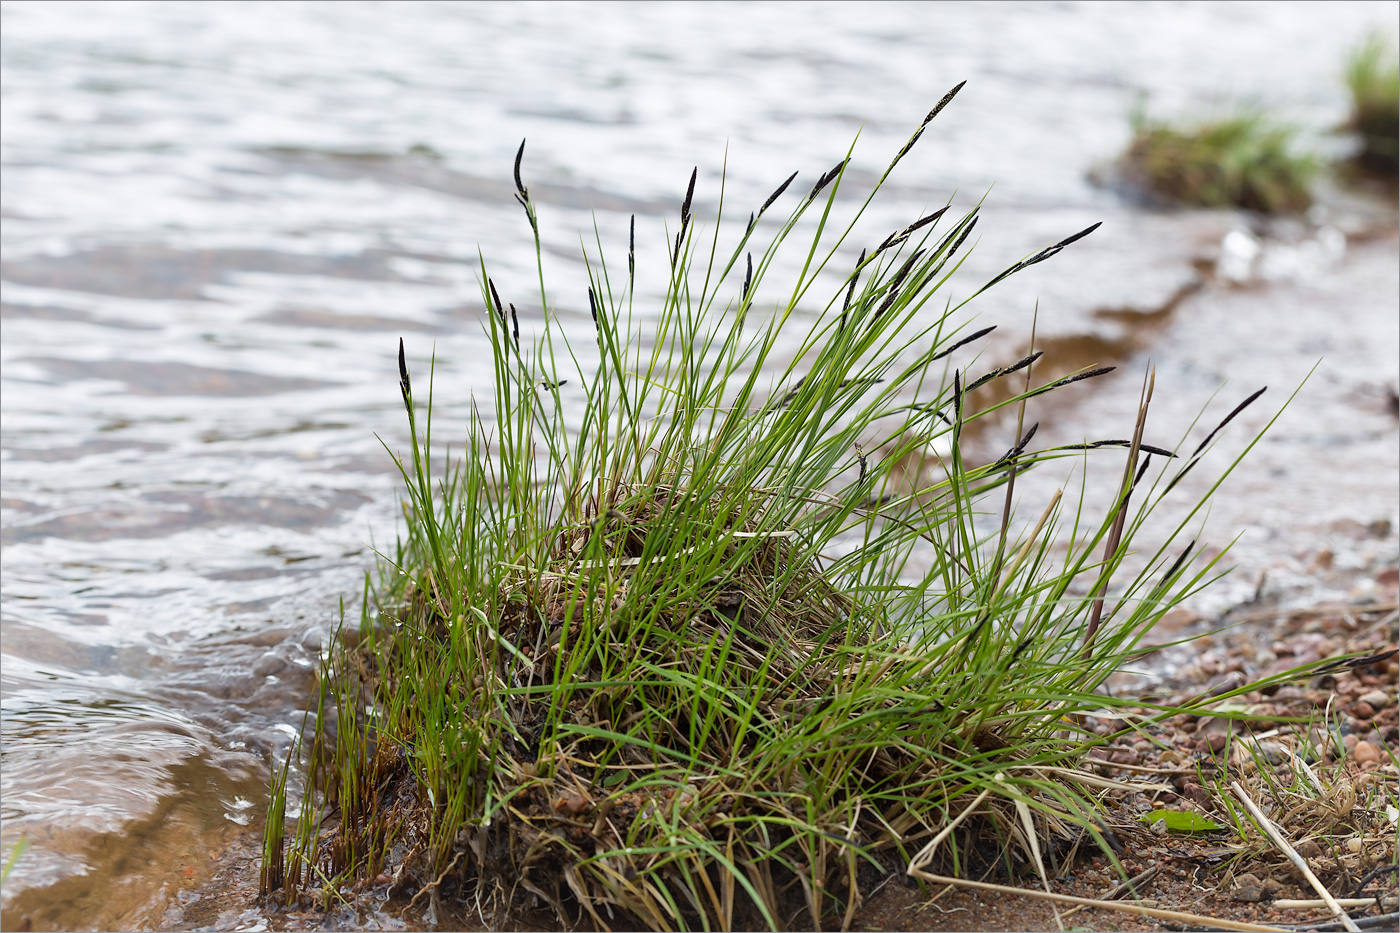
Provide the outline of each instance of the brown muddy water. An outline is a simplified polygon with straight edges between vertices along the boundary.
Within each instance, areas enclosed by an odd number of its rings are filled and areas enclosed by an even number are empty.
[[[970,83],[905,161],[842,256],[948,201],[966,209],[986,194],[977,247],[949,289],[960,298],[1016,259],[1099,220],[1096,234],[978,298],[963,316],[998,326],[977,366],[1019,357],[1038,301],[1038,342],[1057,369],[1118,363],[1121,373],[1075,387],[1038,414],[1045,443],[1124,436],[1148,361],[1157,365],[1154,442],[1193,441],[1251,390],[1271,386],[1216,456],[1225,458],[1317,366],[1304,389],[1212,507],[1205,540],[1219,548],[1237,534],[1238,571],[1199,601],[1200,613],[1246,599],[1358,598],[1397,561],[1397,260],[1395,201],[1330,188],[1306,219],[1276,224],[1228,212],[1156,212],[1088,178],[1127,143],[1129,110],[1144,92],[1155,114],[1205,113],[1253,100],[1304,126],[1314,146],[1342,155],[1343,54],[1371,27],[1395,31],[1396,3],[1182,4],[325,5],[18,3],[0,5],[0,204],[1,624],[0,841],[29,843],[0,896],[4,929],[265,928],[251,900],[269,763],[282,760],[301,726],[310,678],[343,597],[351,613],[376,550],[392,546],[399,498],[390,449],[404,446],[393,354],[404,336],[416,376],[434,355],[439,437],[449,437],[491,378],[480,315],[478,246],[529,337],[539,318],[529,230],[510,197],[513,150],[528,136],[525,177],[540,208],[550,297],[566,330],[592,342],[579,244],[596,226],[615,264],[623,259],[629,215],[638,216],[639,309],[655,303],[664,280],[664,244],[692,165],[699,165],[696,214],[710,226],[725,171],[725,205],[739,220],[793,169],[810,181],[839,159],[860,132],[848,190],[868,186],[933,102],[960,79]],[[1020,486],[1024,512],[1083,473],[1068,460],[1064,474],[1030,473]],[[1115,485],[1113,463],[1086,478],[1090,499]],[[1009,443],[1009,425],[978,438],[994,456]],[[770,274],[796,271],[795,253]]]

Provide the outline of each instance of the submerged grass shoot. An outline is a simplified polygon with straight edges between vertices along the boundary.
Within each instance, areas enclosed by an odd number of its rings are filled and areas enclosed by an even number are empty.
[[[723,216],[708,244],[696,240],[693,173],[668,250],[670,281],[659,308],[634,306],[635,225],[622,282],[599,251],[586,256],[593,339],[583,346],[564,334],[538,275],[545,324],[537,340],[522,342],[483,257],[480,274],[495,376],[494,397],[477,401],[459,456],[443,475],[431,474],[432,397],[419,394],[400,346],[400,388],[413,443],[402,467],[407,528],[377,588],[366,590],[358,632],[335,639],[322,670],[300,816],[290,834],[275,806],[264,852],[264,892],[329,901],[392,870],[391,894],[436,917],[450,898],[497,920],[538,898],[566,925],[666,929],[848,925],[870,880],[934,864],[957,872],[1017,857],[1037,866],[1056,844],[1102,839],[1097,798],[1110,783],[1077,766],[1098,738],[1075,718],[1120,702],[1099,690],[1160,616],[1211,578],[1215,561],[1191,563],[1174,530],[1130,572],[1125,558],[1182,463],[1143,443],[1150,392],[1129,440],[1105,442],[1094,452],[1032,449],[1026,402],[1101,371],[1036,373],[1037,352],[988,378],[1017,378],[1020,413],[1006,456],[982,465],[964,459],[960,434],[973,420],[963,348],[986,334],[961,335],[954,318],[965,302],[934,304],[979,213],[916,218],[846,268],[841,257],[869,198],[844,222],[834,216],[850,153],[800,194],[767,244],[754,243],[755,217],[779,206],[790,176],[722,249]],[[1107,515],[1066,514],[1062,498],[1024,505],[1034,522],[1015,518],[1014,476],[1064,456],[1112,456],[1127,447],[1122,491]],[[523,144],[513,174],[540,256],[538,219],[522,175]],[[779,251],[805,256],[796,280],[768,280]],[[819,282],[835,284],[818,316],[799,316]],[[1055,254],[1088,230],[1011,265],[999,279]],[[958,89],[953,89],[891,162],[884,179]],[[915,452],[935,466],[910,477],[903,464]],[[276,775],[273,798],[286,808],[287,770]],[[1151,484],[1139,485],[1153,455],[1166,463]]]

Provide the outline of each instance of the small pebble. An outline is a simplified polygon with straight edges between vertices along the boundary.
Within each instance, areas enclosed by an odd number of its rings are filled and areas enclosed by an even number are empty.
[[[1348,754],[1352,753],[1360,741],[1359,737],[1354,734],[1348,734],[1343,737],[1343,745]]]
[[[1218,753],[1224,749],[1227,743],[1227,736],[1218,733],[1209,735],[1206,740],[1209,748],[1213,753]]]
[[[1380,762],[1382,755],[1380,749],[1375,745],[1366,741],[1358,741],[1351,752],[1353,759],[1359,764],[1364,764],[1370,762]]]
[[[1389,705],[1389,699],[1386,693],[1382,690],[1374,690],[1362,695],[1359,700],[1370,705],[1374,709],[1383,709]]]
[[[1243,874],[1236,878],[1233,896],[1236,901],[1249,902],[1258,902],[1263,900],[1267,897],[1265,882],[1252,874]]]
[[[1362,701],[1353,705],[1350,711],[1352,715],[1358,719],[1364,720],[1374,717],[1375,711],[1370,703]]]

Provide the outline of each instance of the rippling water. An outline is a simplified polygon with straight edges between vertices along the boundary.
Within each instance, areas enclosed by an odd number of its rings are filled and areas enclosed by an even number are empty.
[[[509,180],[514,148],[527,136],[526,178],[539,205],[553,300],[572,327],[587,323],[578,237],[594,223],[616,258],[636,213],[642,286],[656,295],[658,260],[692,165],[699,165],[698,215],[714,212],[723,171],[727,203],[753,206],[795,168],[810,183],[860,136],[850,184],[870,183],[937,97],[962,78],[970,83],[902,165],[870,217],[871,229],[894,230],[950,197],[967,206],[990,189],[967,282],[1099,219],[1101,232],[980,299],[976,311],[1022,334],[1038,297],[1041,333],[1146,351],[1152,338],[1133,317],[1179,298],[1239,219],[1216,213],[1154,214],[1087,180],[1126,143],[1129,111],[1144,92],[1153,114],[1201,113],[1255,101],[1321,133],[1346,115],[1339,63],[1370,26],[1395,31],[1396,3],[1236,4],[172,4],[4,3],[0,285],[3,319],[3,845],[31,841],[4,892],[7,928],[25,911],[37,926],[147,924],[208,853],[259,818],[269,757],[294,736],[322,635],[394,529],[398,486],[380,442],[403,444],[393,355],[403,335],[418,373],[434,352],[441,423],[462,422],[470,392],[487,385],[476,268],[478,247],[533,327],[533,250]],[[1364,288],[1377,308],[1353,310],[1354,347],[1372,369],[1345,392],[1393,383],[1394,268],[1373,259]],[[1393,516],[1391,425],[1381,402],[1356,448],[1374,461],[1328,509],[1364,522]],[[1256,339],[1250,309],[1227,311],[1237,326],[1178,333],[1177,376],[1214,387]],[[1303,324],[1272,334],[1290,384],[1330,348],[1307,343],[1332,332],[1294,287],[1288,314]],[[1321,289],[1343,274],[1309,227],[1286,271],[1317,269]],[[1208,343],[1216,363],[1194,365],[1193,339]]]

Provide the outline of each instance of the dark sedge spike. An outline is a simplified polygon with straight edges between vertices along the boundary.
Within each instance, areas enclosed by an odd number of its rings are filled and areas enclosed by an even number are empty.
[[[981,217],[974,217],[960,235],[945,258],[945,261],[952,258],[968,237],[978,221]]]
[[[935,253],[943,254],[953,240],[957,237],[957,244],[948,252],[944,259],[944,262],[953,255],[966,237],[972,226],[977,222],[977,212],[980,208],[975,207],[970,215],[971,219],[965,217],[948,232],[935,248]],[[968,223],[967,227],[961,226]]]
[[[897,154],[891,165],[898,163],[914,146],[924,132],[925,126],[921,125],[912,135],[906,143]]]
[[[831,182],[837,177],[849,161],[849,159],[844,159],[821,177],[810,192],[807,199],[809,203]]]
[[[745,235],[751,232],[754,226],[756,219],[756,214],[752,211],[746,228]]]
[[[747,254],[746,267],[746,273],[741,298],[741,303],[747,300],[751,286],[753,269],[752,256],[751,252]]]
[[[1102,225],[1102,221],[1095,223],[1081,231],[1066,238],[1054,245],[1053,249],[1059,250],[1085,237],[1090,234]]]
[[[1163,577],[1161,586],[1166,586],[1175,576],[1188,559],[1193,551],[1198,539],[1193,539],[1176,559]]]
[[[902,234],[906,236],[931,223],[939,219],[952,205],[948,205],[918,220],[906,227]]]
[[[887,311],[899,297],[901,286],[917,261],[925,251],[919,250],[913,253],[892,279],[888,287],[887,296],[875,313],[871,321],[877,319]]]
[[[1053,245],[1045,248],[1033,256],[1010,267],[985,286],[984,289],[1004,279],[1014,273],[1051,258],[1067,246],[1088,235],[1101,226],[1102,222],[1098,222],[1085,229],[1064,239]]]
[[[629,279],[634,276],[635,266],[635,213],[631,217],[629,232],[629,246],[628,257]]]
[[[954,416],[955,422],[960,423],[962,419],[962,399],[963,395],[960,385],[960,372],[955,369],[953,376],[953,394]]]
[[[1053,448],[1057,450],[1088,450],[1111,446],[1120,447],[1131,447],[1132,441],[1124,439],[1113,439],[1109,440],[1101,440],[1083,444],[1069,445]],[[1139,449],[1147,453],[1174,459],[1179,455],[1171,451],[1151,445],[1139,443]]]
[[[1252,394],[1232,410],[1202,442],[1193,453],[1193,457],[1199,454],[1206,446],[1229,422],[1260,397],[1267,389],[1267,385]]]
[[[518,349],[519,343],[519,329],[517,312],[515,307],[512,302],[509,306],[511,314],[512,328],[512,333],[515,343]]]
[[[929,362],[934,362],[947,356],[962,347],[981,338],[996,329],[996,324],[982,329],[956,342],[931,358]]]
[[[552,391],[566,384],[569,381],[566,379],[562,379],[557,382],[541,381],[540,385],[543,389]]]
[[[401,392],[407,405],[411,392],[411,383],[408,370],[406,363],[404,341],[401,337],[399,341],[398,358],[398,363],[400,378]]]
[[[785,191],[792,182],[797,177],[798,172],[794,171],[765,201],[757,214],[763,214]]]
[[[918,220],[899,231],[890,235],[874,252],[878,253],[886,249],[904,242],[913,232],[937,220],[949,209],[949,205]]]
[[[1008,669],[1015,664],[1019,657],[1027,647],[1028,648],[1035,640],[1033,635],[1022,640],[1019,645],[1015,648],[1006,665]]]
[[[598,327],[598,319],[597,304],[594,290],[591,286],[588,290],[588,296],[592,319],[596,330]]]
[[[848,310],[853,297],[854,290],[858,281],[860,274],[860,270],[864,263],[867,252],[863,249],[856,265],[856,269],[853,273],[843,302],[841,323],[839,332],[844,330]]]
[[[528,189],[523,183],[521,172],[521,167],[526,140],[523,138],[515,158],[513,174],[519,197],[523,203],[527,203],[529,199]]]
[[[1018,371],[1033,364],[1043,353],[1043,351],[1037,351],[1020,360],[1008,367],[1002,370],[1003,375],[1007,375]]]
[[[854,444],[854,446],[859,464],[860,472],[857,482],[858,486],[865,482],[867,475],[867,459],[861,444]]]
[[[966,395],[1002,374],[1002,370],[998,369],[994,369],[973,381],[965,387],[962,394]]]
[[[1137,485],[1141,481],[1147,470],[1153,455],[1149,453],[1144,459],[1130,487],[1130,491],[1135,490]]]
[[[506,328],[506,319],[503,305],[492,280],[488,277],[488,284],[496,308],[497,314],[503,334]]]
[[[928,125],[954,98],[966,84],[966,79],[951,89],[935,106],[924,119],[921,128]]]
[[[1038,430],[1039,422],[1035,422],[1021,439],[1014,450],[1018,454],[1023,451]]]
[[[1035,422],[1031,427],[1015,446],[993,464],[992,468],[994,469],[1003,465],[1020,455],[1038,430],[1039,422]]]
[[[1060,379],[1056,382],[1051,384],[1041,391],[1045,391],[1106,374],[1115,370],[1116,366],[1108,366],[1095,369]]]
[[[698,174],[698,165],[693,170],[689,182],[686,195],[681,208],[681,222],[682,236],[689,222],[691,207]]]

